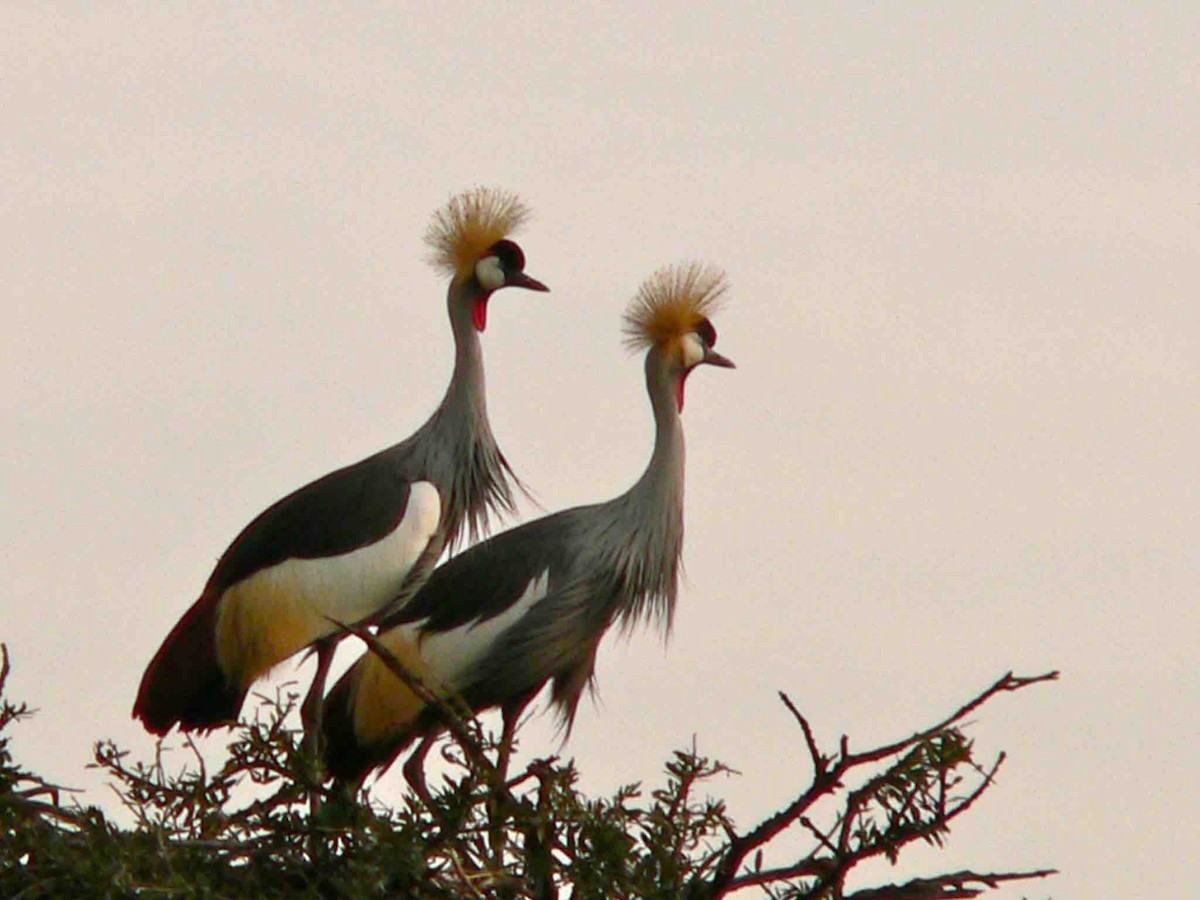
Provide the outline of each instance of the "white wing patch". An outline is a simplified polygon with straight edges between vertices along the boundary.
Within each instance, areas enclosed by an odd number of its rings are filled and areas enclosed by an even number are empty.
[[[341,556],[307,560],[290,560],[266,571],[293,582],[294,589],[324,614],[345,622],[356,622],[379,610],[395,597],[410,571],[435,534],[440,518],[441,509],[439,493],[432,483],[420,480],[411,485],[405,513],[397,527],[378,541]]]
[[[253,678],[312,642],[337,630],[325,617],[348,623],[357,622],[381,609],[396,596],[414,564],[437,530],[441,512],[440,497],[434,484],[422,481],[412,483],[405,513],[398,526],[377,542],[339,556],[314,559],[291,559],[262,570],[230,588],[223,598],[218,623],[218,652],[223,669]]]
[[[498,637],[519,620],[537,603],[547,596],[550,573],[548,569],[531,580],[515,603],[498,615],[483,621],[475,620],[447,632],[419,634],[423,621],[404,626],[414,640],[418,640],[421,658],[431,673],[444,683],[457,690],[463,686],[465,676],[472,672],[490,651]]]
[[[437,529],[442,510],[438,489],[427,481],[415,481],[408,493],[408,503],[399,524],[377,541],[343,556],[320,559],[291,559],[263,571],[262,575],[290,582],[289,588],[327,616],[346,622],[359,622],[394,599],[413,565],[425,550]]]

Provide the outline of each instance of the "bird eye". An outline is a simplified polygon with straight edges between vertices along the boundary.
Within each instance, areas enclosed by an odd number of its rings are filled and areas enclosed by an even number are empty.
[[[715,328],[708,318],[703,318],[696,328],[696,332],[709,348],[715,347],[717,340],[717,333]]]

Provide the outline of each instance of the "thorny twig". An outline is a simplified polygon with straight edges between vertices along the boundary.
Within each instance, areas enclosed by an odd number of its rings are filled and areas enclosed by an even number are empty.
[[[812,784],[787,806],[746,833],[733,836],[714,876],[706,882],[694,882],[691,887],[693,896],[716,898],[741,888],[788,879],[810,877],[818,879],[814,897],[831,887],[834,897],[842,897],[841,886],[848,871],[864,859],[887,851],[885,843],[850,845],[850,828],[865,800],[876,796],[886,777],[895,774],[900,763],[850,796],[836,845],[809,823],[806,827],[817,834],[821,849],[789,866],[739,875],[749,854],[761,849],[794,822],[804,821],[805,815],[819,799],[840,789],[843,777],[851,770],[892,757],[948,733],[950,729],[997,694],[1016,691],[1040,682],[1057,680],[1059,673],[1055,671],[1032,677],[1018,677],[1009,672],[937,724],[898,741],[859,753],[851,753],[846,736],[839,741],[839,752],[833,757],[822,756],[809,723],[784,692],[780,698],[801,728],[813,768]],[[924,828],[911,828],[891,837],[893,850],[915,839],[926,838],[943,829],[948,821],[967,810],[992,783],[993,774],[1004,759],[1002,754],[978,788],[948,811],[943,807]]]
[[[975,764],[961,730],[965,718],[994,696],[1058,677],[1056,673],[1020,679],[1009,673],[934,726],[884,746],[851,754],[846,736],[831,757],[822,754],[810,724],[785,693],[779,696],[800,730],[813,770],[812,784],[777,813],[746,832],[739,832],[717,804],[698,811],[694,799],[703,780],[726,767],[697,758],[695,745],[668,764],[668,787],[654,792],[655,806],[626,808],[627,791],[608,804],[580,800],[571,787],[575,769],[537,760],[506,784],[488,755],[493,747],[479,736],[479,724],[458,698],[442,696],[409,671],[368,632],[348,626],[395,674],[438,712],[454,738],[455,762],[469,774],[436,802],[450,812],[437,829],[438,811],[412,807],[404,825],[389,812],[358,830],[340,827],[332,853],[377,853],[381,846],[415,824],[419,843],[396,845],[419,847],[418,876],[465,895],[552,898],[562,890],[584,890],[574,870],[582,864],[587,878],[592,836],[587,828],[615,816],[617,842],[640,829],[649,854],[613,857],[643,867],[637,877],[654,877],[691,900],[710,900],[756,885],[796,900],[948,900],[976,897],[1002,883],[1050,876],[1053,869],[988,874],[965,871],[847,892],[845,878],[859,862],[881,854],[893,855],[915,839],[935,841],[991,787],[1004,754],[984,769]],[[194,743],[185,741],[199,771],[177,776],[168,771],[160,742],[152,764],[127,765],[124,754],[111,744],[97,746],[97,761],[124,785],[123,797],[158,838],[157,858],[170,860],[175,850],[254,865],[297,867],[288,874],[305,883],[315,875],[298,839],[315,826],[292,806],[307,776],[293,769],[295,747],[282,721],[288,710],[281,703],[272,722],[247,724],[226,765],[209,772]],[[57,787],[30,775],[25,790],[13,791],[10,770],[10,789],[0,800],[29,816],[73,824],[70,812],[58,809]],[[812,852],[786,865],[763,869],[763,848],[795,822],[814,840]],[[873,763],[886,767],[844,794],[845,806],[826,832],[808,814],[817,802],[841,791],[847,775]],[[487,864],[486,839],[498,817],[524,837],[524,848]],[[260,784],[282,783],[278,792],[226,813],[231,790],[244,777]],[[477,816],[480,786],[495,804],[491,822]],[[958,766],[973,766],[982,780],[967,790]],[[24,708],[0,705],[0,725],[22,715]],[[10,671],[6,649],[0,645],[0,692]],[[621,878],[634,877],[632,866],[619,871]]]
[[[1053,868],[1026,872],[981,874],[969,871],[964,871],[935,877],[915,879],[902,885],[891,885],[860,890],[846,896],[845,900],[955,900],[978,897],[986,889],[994,889],[1004,882],[1045,878],[1058,873]]]

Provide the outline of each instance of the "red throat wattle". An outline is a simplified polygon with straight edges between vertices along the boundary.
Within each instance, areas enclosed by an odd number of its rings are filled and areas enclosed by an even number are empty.
[[[677,385],[677,407],[679,412],[683,412],[685,395],[685,384],[690,370],[681,373]]]
[[[485,331],[487,322],[487,306],[488,296],[486,295],[477,299],[473,307],[473,324],[477,331],[481,333]]]

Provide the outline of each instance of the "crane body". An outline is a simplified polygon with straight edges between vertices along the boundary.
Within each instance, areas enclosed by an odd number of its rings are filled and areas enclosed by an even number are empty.
[[[177,724],[183,730],[206,730],[235,721],[250,686],[273,667],[306,647],[315,647],[319,666],[302,711],[309,732],[315,734],[325,676],[340,634],[334,622],[369,622],[403,606],[424,582],[442,552],[465,536],[485,533],[491,515],[512,512],[517,481],[496,442],[488,420],[480,334],[486,326],[487,303],[495,291],[508,286],[544,291],[548,288],[524,273],[524,253],[507,237],[528,216],[524,206],[510,193],[478,189],[454,198],[436,217],[425,240],[434,248],[434,262],[451,276],[446,302],[455,344],[455,369],[443,399],[428,421],[406,440],[316,480],[279,500],[246,526],[221,557],[200,596],[170,632],[144,673],[133,711],[151,733],[164,734]]]

